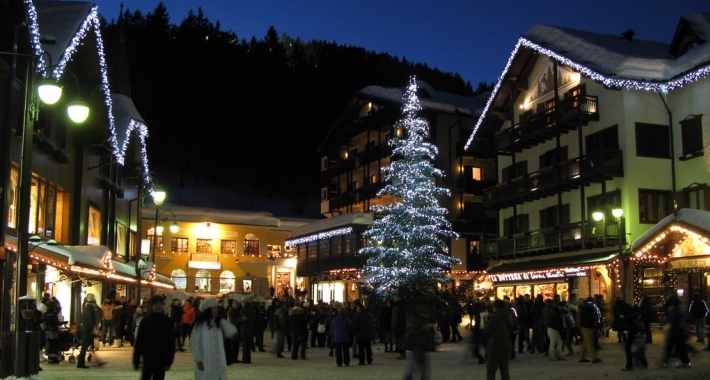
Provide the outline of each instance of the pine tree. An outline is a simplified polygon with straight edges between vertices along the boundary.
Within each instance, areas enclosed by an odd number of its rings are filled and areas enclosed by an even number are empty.
[[[367,257],[367,262],[364,268],[364,293],[385,296],[392,291],[419,299],[422,295],[436,293],[437,284],[449,282],[445,272],[460,261],[448,254],[447,240],[458,237],[446,218],[448,210],[439,206],[439,200],[450,196],[448,189],[437,187],[434,179],[443,175],[442,171],[434,167],[431,162],[438,153],[436,146],[424,141],[429,135],[429,123],[416,115],[422,109],[416,94],[417,89],[416,78],[412,76],[404,97],[405,102],[402,108],[403,117],[395,127],[403,131],[391,140],[393,162],[384,168],[386,185],[377,196],[388,195],[396,199],[389,205],[374,207],[372,211],[383,218],[376,218],[364,235],[368,240],[368,246],[361,249],[358,253]]]

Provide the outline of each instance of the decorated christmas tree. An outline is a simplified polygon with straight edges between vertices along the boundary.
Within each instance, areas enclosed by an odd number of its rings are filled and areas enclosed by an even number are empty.
[[[439,205],[440,201],[450,196],[448,189],[436,186],[435,178],[443,176],[442,171],[431,165],[438,152],[436,146],[425,141],[429,136],[429,123],[416,115],[421,108],[417,94],[416,79],[412,76],[404,97],[405,102],[402,109],[404,116],[394,127],[402,132],[395,133],[396,137],[389,141],[393,148],[391,164],[383,169],[387,184],[377,196],[388,195],[394,198],[394,202],[384,206],[376,206],[372,210],[377,217],[365,233],[368,244],[358,252],[368,258],[364,270],[364,286],[362,290],[365,294],[383,297],[394,292],[418,298],[422,295],[436,293],[438,283],[449,282],[445,272],[460,261],[450,256],[447,242],[452,238],[458,238],[446,218],[447,209]]]

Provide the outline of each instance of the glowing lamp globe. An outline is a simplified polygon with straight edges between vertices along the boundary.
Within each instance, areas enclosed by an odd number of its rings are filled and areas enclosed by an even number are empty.
[[[89,113],[89,109],[87,105],[83,102],[79,100],[76,100],[69,103],[67,107],[67,111],[70,119],[76,123],[81,123],[85,121],[88,117]]]
[[[62,92],[62,87],[58,85],[56,81],[49,79],[43,79],[39,81],[37,89],[37,93],[40,99],[44,103],[49,105],[54,104],[61,98]]]

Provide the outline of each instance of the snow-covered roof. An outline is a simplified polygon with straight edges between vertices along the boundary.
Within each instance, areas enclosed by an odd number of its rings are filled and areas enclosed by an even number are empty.
[[[710,75],[710,43],[700,44],[679,57],[675,58],[668,53],[670,45],[658,42],[635,39],[633,41],[622,39],[615,35],[600,34],[568,28],[540,25],[536,25],[530,29],[527,36],[520,37],[486,104],[483,112],[466,144],[465,149],[469,148],[480,126],[489,115],[491,106],[507,76],[508,71],[520,48],[526,48],[548,57],[610,88],[654,91],[655,92],[666,93]],[[710,13],[694,13],[689,20],[694,31],[704,38],[710,37]]]
[[[68,258],[68,264],[71,265],[81,264],[100,269],[105,269],[106,265],[103,261],[104,256],[109,250],[107,246],[100,245],[96,246],[92,245],[73,246],[57,245],[52,245],[45,242],[39,243],[30,242],[31,245]]]
[[[710,235],[710,212],[701,210],[684,208],[677,211],[677,213],[667,216],[635,240],[631,245],[630,250],[634,253],[640,249],[658,235],[667,229],[672,225],[679,222],[684,224],[706,232]]]
[[[208,222],[228,224],[238,224],[269,227],[281,227],[281,220],[268,212],[235,210],[201,207],[191,207],[169,204],[165,203],[159,207],[159,211],[169,211],[175,214],[177,221],[200,222]],[[151,207],[147,205],[142,210],[142,218],[152,220],[155,216],[155,206]]]
[[[438,91],[422,80],[417,80],[419,101],[423,109],[429,109],[441,112],[452,113],[458,112],[469,115],[478,116],[482,112],[485,101],[488,97],[488,93],[473,97],[469,97]],[[377,99],[400,104],[404,104],[404,95],[407,90],[407,86],[401,87],[367,86],[356,93]],[[421,91],[421,89],[426,90],[430,97],[426,97]]]
[[[374,218],[373,214],[368,212],[353,212],[324,219],[305,225],[294,230],[288,237],[287,242],[292,241],[298,238],[304,237],[337,229],[357,225],[368,226],[373,223]]]

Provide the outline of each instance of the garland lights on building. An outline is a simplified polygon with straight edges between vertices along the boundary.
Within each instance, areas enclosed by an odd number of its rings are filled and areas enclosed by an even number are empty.
[[[580,73],[584,76],[601,83],[606,87],[612,88],[632,90],[642,90],[651,91],[664,94],[710,75],[710,64],[687,73],[678,78],[663,82],[657,81],[652,82],[606,76],[590,68],[540,45],[524,37],[520,37],[508,60],[505,67],[496,84],[485,106],[480,118],[478,120],[463,150],[468,150],[480,126],[487,115],[493,101],[497,95],[499,90],[504,82],[505,77],[520,47],[530,48],[539,54],[547,56],[561,64],[567,66]]]
[[[326,240],[332,237],[340,236],[349,235],[353,233],[353,227],[346,227],[338,229],[324,232],[286,241],[284,245],[291,247],[316,241],[322,240]]]

